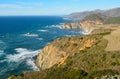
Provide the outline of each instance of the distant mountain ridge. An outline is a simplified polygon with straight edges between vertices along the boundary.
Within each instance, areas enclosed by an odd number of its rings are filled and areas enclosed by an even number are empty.
[[[82,20],[87,16],[93,14],[100,14],[107,17],[116,17],[120,16],[120,8],[112,8],[114,9],[104,10],[98,10],[100,9],[91,11],[78,12],[72,13],[66,16],[65,17],[65,18],[75,20]]]

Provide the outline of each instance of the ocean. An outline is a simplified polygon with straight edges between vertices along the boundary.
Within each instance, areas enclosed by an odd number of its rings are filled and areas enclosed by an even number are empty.
[[[57,16],[0,16],[0,79],[6,79],[8,76],[13,75],[17,75],[25,71],[31,71],[29,70],[36,71],[39,69],[34,65],[35,58],[40,51],[48,44],[57,38],[64,37],[68,37],[73,36],[82,35],[82,32],[79,30],[66,30],[61,28],[61,25],[65,23],[70,21],[71,20],[66,20],[61,17]]]

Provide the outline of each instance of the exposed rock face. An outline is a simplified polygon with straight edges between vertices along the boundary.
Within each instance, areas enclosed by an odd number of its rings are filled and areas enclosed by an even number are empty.
[[[80,22],[67,23],[61,27],[64,29],[79,29],[88,30],[88,32],[91,32],[96,25],[102,25],[103,23],[101,21],[97,20],[93,21],[91,20],[88,20]]]
[[[66,58],[66,52],[65,52],[61,50],[57,47],[51,44],[47,46],[46,46],[38,56],[36,62],[37,66],[41,69],[44,69],[52,67],[53,65],[62,61],[63,61],[64,57]]]
[[[92,39],[85,37],[86,38],[81,37],[77,38],[79,37],[74,37],[70,38],[70,37],[68,38],[60,38],[56,40],[44,48],[41,53],[37,56],[36,64],[39,68],[43,70],[44,69],[50,68],[51,67],[56,64],[59,66],[65,64],[65,60],[66,60],[68,56],[73,55],[76,53],[85,49],[92,46],[94,44],[95,40],[93,39]]]

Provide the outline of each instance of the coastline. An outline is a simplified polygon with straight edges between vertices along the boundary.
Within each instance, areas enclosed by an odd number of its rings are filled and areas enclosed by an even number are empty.
[[[115,67],[114,69],[114,65],[111,65],[112,61],[114,61],[113,59],[109,59],[110,62],[106,65],[101,62],[97,62],[100,61],[102,56],[107,53],[109,52],[110,54],[107,54],[110,56],[114,54],[117,54],[113,51],[107,51],[102,50],[106,48],[108,43],[109,43],[108,40],[104,39],[103,40],[104,36],[110,35],[112,33],[116,31],[116,29],[119,29],[120,25],[114,25],[108,24],[110,25],[100,25],[93,30],[90,35],[81,36],[67,37],[59,38],[53,41],[53,42],[46,46],[44,48],[38,55],[37,58],[37,66],[39,66],[40,70],[41,71],[30,72],[32,71],[24,73],[24,75],[14,76],[10,76],[9,79],[15,78],[20,79],[17,77],[25,77],[29,79],[30,75],[29,74],[36,74],[36,75],[32,76],[32,78],[37,77],[37,73],[38,74],[41,76],[38,76],[42,79],[44,79],[44,76],[50,78],[50,76],[48,75],[43,74],[46,73],[57,73],[59,72],[57,71],[62,71],[61,67],[62,68],[67,67],[68,69],[72,67],[73,71],[75,68],[75,71],[81,69],[85,71],[84,73],[93,73],[93,72],[98,70],[102,68],[102,70],[98,72],[107,72],[109,73],[101,77],[104,77],[108,75],[110,73],[113,73],[114,75],[111,74],[111,78],[112,77],[116,75],[116,77],[119,77],[118,70],[117,71]],[[100,63],[96,65],[98,66],[92,66],[92,62],[89,61],[91,61],[94,61],[94,60],[94,56],[92,60],[91,58],[90,51],[93,55],[98,55],[95,58],[96,58],[95,62]],[[73,64],[69,65],[68,63],[68,59],[70,61],[74,61]],[[84,62],[83,60],[85,56],[85,59],[87,55],[88,59],[87,60],[86,58]],[[86,60],[87,62],[88,60],[89,62],[89,67],[87,63],[85,64]],[[79,66],[78,64],[75,63],[78,63],[79,60],[79,63],[83,63]],[[79,54],[80,56],[82,55],[83,57],[79,58]],[[81,65],[83,64],[86,68],[85,68]],[[72,72],[68,70],[67,70],[66,72]],[[99,51],[95,51],[98,49],[99,49]],[[78,60],[73,60],[71,59],[76,59]],[[56,74],[59,78],[60,75],[59,76]],[[29,77],[27,77],[27,75],[29,75]],[[118,52],[120,51],[118,50],[117,50]],[[106,63],[106,61],[103,62]],[[116,56],[115,58],[117,59]],[[101,64],[103,65],[98,65]],[[108,59],[107,57],[106,59]],[[92,71],[91,69],[92,67]],[[98,76],[100,77],[102,76]],[[81,42],[78,42],[79,41]],[[59,69],[60,67],[60,70]]]

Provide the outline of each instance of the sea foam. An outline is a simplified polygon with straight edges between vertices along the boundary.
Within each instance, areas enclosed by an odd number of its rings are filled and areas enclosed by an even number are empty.
[[[29,67],[30,65],[30,68],[36,71],[39,70],[37,66],[36,67],[34,59],[29,59],[25,61],[27,62],[26,63]]]
[[[61,25],[51,25],[50,27],[56,28],[60,28],[61,30]]]
[[[27,65],[31,67],[32,69],[37,70],[37,68],[34,63],[34,57],[38,54],[40,50],[38,50],[34,51],[23,48],[17,48],[14,50],[18,53],[16,54],[11,54],[6,56],[7,62],[19,62],[19,63],[25,60]]]
[[[57,28],[62,29],[61,26],[62,25],[51,25],[49,26],[44,27],[47,28]]]
[[[23,34],[23,36],[30,37],[38,37],[38,34],[28,34],[30,35],[26,34]]]
[[[13,62],[17,62],[23,59],[30,58],[31,58],[38,54],[39,50],[34,51],[23,48],[17,48],[14,50],[18,53],[16,54],[11,54],[6,56],[8,57],[5,57],[9,60],[7,61]]]
[[[1,50],[0,51],[0,56],[4,54],[3,52],[5,51]]]
[[[83,31],[81,32],[83,35],[87,35],[90,34],[91,31],[86,30],[88,29],[83,29]]]
[[[37,30],[40,32],[47,32],[49,30]]]

